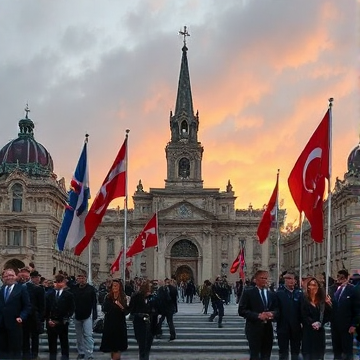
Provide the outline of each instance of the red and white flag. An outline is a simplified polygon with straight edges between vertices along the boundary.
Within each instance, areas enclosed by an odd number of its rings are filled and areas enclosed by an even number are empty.
[[[127,136],[122,146],[99,191],[85,219],[85,235],[75,248],[74,253],[76,255],[80,255],[87,246],[94,235],[111,201],[119,197],[124,197],[126,194],[126,179],[127,163],[126,165],[127,157],[126,155],[127,151]]]
[[[330,143],[330,110],[328,110],[320,124],[313,134],[303,150],[290,174],[288,181],[289,188],[294,201],[300,213],[303,211],[311,226],[311,235],[314,241],[321,243],[324,237],[323,224],[323,205],[326,177],[329,181],[330,173],[329,165]]]
[[[119,254],[118,256],[112,265],[111,264],[110,271],[112,274],[115,273],[115,272],[120,270],[121,257],[123,253],[123,249],[122,249]]]
[[[272,223],[272,222],[276,221],[278,201],[278,185],[279,175],[277,175],[277,179],[275,187],[272,194],[265,211],[264,212],[261,220],[258,227],[257,232],[257,236],[260,243],[261,244],[263,244],[267,238],[269,234]]]
[[[240,251],[238,255],[235,260],[234,260],[230,269],[230,273],[236,273],[240,265],[241,260],[241,256],[242,250],[241,248]]]
[[[126,254],[127,257],[131,257],[143,251],[145,248],[154,247],[158,245],[157,217],[157,213],[155,213],[142,230],[128,250]]]

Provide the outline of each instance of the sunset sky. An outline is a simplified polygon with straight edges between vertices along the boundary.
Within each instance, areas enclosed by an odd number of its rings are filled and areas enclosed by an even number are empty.
[[[94,198],[124,139],[125,129],[129,128],[129,195],[133,194],[140,178],[146,191],[154,187],[163,187],[166,176],[165,146],[170,139],[169,114],[175,105],[183,39],[177,33],[185,24],[191,36],[187,38],[188,54],[194,109],[199,111],[200,120],[199,139],[204,147],[203,166],[204,187],[217,187],[224,191],[229,178],[237,197],[236,208],[261,208],[269,199],[275,184],[277,169],[280,168],[280,196],[288,213],[287,223],[296,219],[298,215],[287,187],[287,178],[301,151],[326,112],[329,97],[334,97],[333,116],[333,186],[336,176],[342,177],[347,168],[347,156],[359,141],[359,10],[357,1],[287,0],[186,0],[76,1],[4,0],[0,12],[0,146],[17,137],[19,120],[24,117],[27,101],[31,110],[29,117],[35,122],[35,139],[46,147],[52,156],[58,178],[65,177],[68,185],[80,154],[85,133],[89,133],[90,179],[91,191]],[[122,205],[123,201],[119,200],[110,206]]]

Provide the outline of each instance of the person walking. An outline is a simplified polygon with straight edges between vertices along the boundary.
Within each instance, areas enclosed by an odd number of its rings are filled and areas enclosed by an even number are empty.
[[[273,343],[273,329],[272,322],[276,320],[278,315],[278,304],[276,294],[267,290],[268,276],[268,272],[263,270],[258,270],[254,276],[254,280],[255,286],[251,287],[246,287],[243,291],[239,304],[238,311],[239,316],[246,318],[245,333],[248,341],[250,354],[250,360],[270,360]]]
[[[344,269],[337,272],[337,289],[332,295],[332,301],[331,332],[333,352],[335,360],[339,359],[352,360],[353,358],[353,339],[356,327],[360,322],[360,302],[359,291],[353,285],[348,282],[349,278],[349,274],[347,270]]]
[[[302,334],[301,306],[303,299],[303,292],[299,289],[295,287],[296,283],[294,272],[288,271],[283,277],[284,283],[282,287],[276,292],[279,309],[279,314],[277,320],[277,327],[276,327],[279,350],[279,360],[289,360],[289,345],[290,343],[291,360],[297,360],[299,357],[301,344]]]
[[[93,321],[97,319],[97,299],[95,287],[87,283],[87,274],[84,272],[80,272],[76,278],[76,284],[70,289],[74,296],[75,306],[75,313],[74,320],[76,336],[78,356],[77,359],[94,359],[93,354],[94,347],[93,330]]]
[[[209,280],[205,280],[203,285],[200,291],[200,301],[202,301],[203,306],[203,310],[204,310],[203,314],[208,314],[208,309],[210,301],[211,295],[211,287],[212,285],[210,281]]]
[[[126,315],[128,314],[128,310],[125,291],[121,282],[120,279],[113,279],[109,292],[106,296],[103,303],[102,309],[105,315],[104,320],[104,327],[101,341],[100,350],[105,353],[110,352],[112,360],[121,360],[121,352],[127,350],[128,346],[128,341],[126,319]]]
[[[157,298],[151,294],[151,283],[148,281],[144,281],[140,287],[139,291],[137,292],[131,297],[129,307],[130,313],[133,317],[133,322],[135,337],[139,347],[139,360],[149,360],[150,352],[153,340],[154,334],[156,334],[157,326],[157,318],[159,311],[159,304]]]
[[[303,326],[302,351],[303,360],[321,360],[324,358],[325,350],[325,333],[324,324],[330,320],[331,312],[331,300],[330,296],[326,296],[323,288],[320,283],[316,278],[313,277],[308,280],[304,294],[304,300],[301,305],[302,322]]]
[[[173,319],[174,314],[178,312],[177,303],[177,289],[170,284],[170,279],[166,278],[164,281],[164,285],[159,288],[158,292],[158,296],[160,308],[160,312],[161,316],[158,322],[157,326],[158,328],[156,333],[157,337],[161,337],[162,333],[162,324],[165,318],[166,318],[170,333],[170,342],[176,338],[176,333],[174,324]]]
[[[213,313],[210,316],[208,321],[213,322],[214,318],[218,315],[218,327],[221,328],[223,327],[222,321],[224,314],[224,303],[225,303],[228,296],[228,290],[226,286],[223,282],[221,277],[219,276],[218,275],[214,283],[211,287],[211,300],[213,309]]]
[[[21,359],[22,345],[22,323],[27,318],[31,311],[31,307],[29,295],[25,285],[16,282],[16,272],[12,269],[5,269],[2,274],[2,278],[3,284],[0,290],[0,359]]]
[[[49,354],[49,360],[56,360],[57,354],[57,339],[59,338],[61,349],[61,360],[69,360],[69,339],[68,335],[69,319],[73,315],[75,308],[74,296],[67,287],[67,280],[63,274],[58,274],[55,276],[54,287],[55,291],[47,292],[46,295],[46,325],[48,338]]]
[[[186,303],[192,303],[193,299],[193,295],[194,296],[196,292],[196,288],[193,281],[191,280],[190,279],[186,285],[185,292],[186,299]]]

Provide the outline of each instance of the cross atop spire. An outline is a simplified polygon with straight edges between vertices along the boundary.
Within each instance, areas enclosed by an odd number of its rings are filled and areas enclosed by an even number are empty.
[[[184,29],[183,32],[180,28],[179,35],[182,35],[184,37],[183,41],[184,43],[185,48],[186,46],[186,37],[189,36],[190,36],[190,35],[187,30],[187,26],[184,26]]]

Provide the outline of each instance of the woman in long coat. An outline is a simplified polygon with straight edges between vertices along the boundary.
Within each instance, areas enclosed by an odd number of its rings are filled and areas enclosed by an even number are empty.
[[[128,347],[128,342],[126,320],[126,316],[128,312],[126,297],[122,284],[119,280],[113,280],[110,290],[106,297],[102,306],[102,309],[105,315],[104,320],[104,326],[101,344],[100,351],[105,352],[110,352],[112,360],[121,360],[121,352],[126,350]]]
[[[315,278],[310,278],[307,283],[306,289],[304,292],[304,297],[301,309],[303,328],[302,355],[304,360],[320,360],[324,359],[325,347],[325,333],[324,324],[330,320],[330,318],[332,307],[330,296],[325,296],[325,292],[318,280]]]
[[[152,295],[150,282],[146,281],[140,286],[139,291],[132,295],[129,306],[130,313],[133,317],[134,332],[139,348],[139,360],[149,360],[149,356],[154,335],[156,333],[157,325],[157,317],[159,310],[159,303],[157,298]]]

